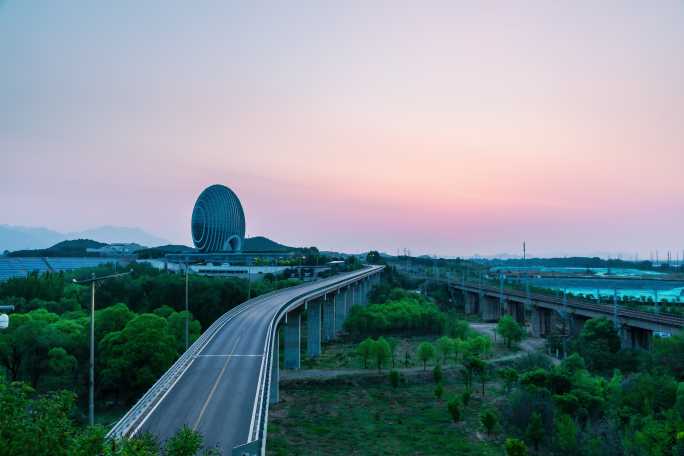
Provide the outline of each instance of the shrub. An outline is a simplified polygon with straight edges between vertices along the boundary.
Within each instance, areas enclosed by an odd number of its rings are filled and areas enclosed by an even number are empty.
[[[471,398],[471,393],[468,391],[464,391],[461,395],[461,401],[464,406],[468,406],[469,403]]]
[[[528,451],[527,447],[523,441],[519,439],[515,438],[507,438],[505,442],[505,447],[507,456],[528,456]]]

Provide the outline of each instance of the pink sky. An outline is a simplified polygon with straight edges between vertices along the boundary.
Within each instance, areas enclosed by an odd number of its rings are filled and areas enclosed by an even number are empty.
[[[105,224],[139,227],[175,242],[190,243],[189,218],[195,198],[205,186],[220,182],[234,189],[245,206],[248,235],[264,235],[283,243],[349,251],[410,249],[416,253],[463,255],[518,252],[524,239],[533,255],[611,252],[647,257],[650,251],[682,250],[684,217],[684,5],[679,1],[645,2],[425,2],[403,3],[298,2],[285,8],[282,3],[175,2],[55,3],[9,1],[0,5],[0,165],[0,223],[77,230]]]

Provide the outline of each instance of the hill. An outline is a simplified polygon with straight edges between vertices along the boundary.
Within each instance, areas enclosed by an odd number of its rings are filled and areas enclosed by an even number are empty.
[[[271,240],[265,237],[261,236],[254,236],[256,237],[246,238],[245,240],[245,244],[243,247],[243,251],[256,252],[277,252],[290,251],[295,249],[293,247],[289,247]]]
[[[9,251],[41,249],[46,249],[61,241],[77,239],[88,239],[103,243],[135,243],[146,246],[151,246],[168,244],[168,241],[148,233],[139,228],[131,227],[104,226],[78,232],[63,233],[40,227],[31,227],[0,225],[0,252]]]
[[[96,254],[86,252],[88,248],[98,248],[106,246],[107,244],[87,239],[77,239],[75,240],[69,240],[60,242],[46,249],[22,250],[13,251],[9,253],[9,257],[70,257],[99,256]]]

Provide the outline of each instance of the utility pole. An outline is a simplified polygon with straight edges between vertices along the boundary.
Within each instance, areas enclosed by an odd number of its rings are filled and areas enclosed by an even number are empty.
[[[89,279],[79,281],[73,278],[73,283],[86,285],[88,283],[91,287],[90,323],[90,348],[89,371],[89,404],[88,408],[89,416],[89,422],[90,426],[94,426],[94,380],[95,358],[95,338],[94,334],[95,322],[95,296],[96,284],[112,278],[116,278],[131,274],[133,271],[131,270],[127,272],[98,277],[93,273]]]
[[[185,286],[185,313],[186,311],[184,326],[185,350],[187,351],[189,344],[189,265],[190,264],[186,263]]]

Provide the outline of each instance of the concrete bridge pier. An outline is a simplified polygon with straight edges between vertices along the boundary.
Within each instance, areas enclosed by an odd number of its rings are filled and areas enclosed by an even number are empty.
[[[286,320],[284,326],[284,367],[287,369],[299,369],[301,364],[301,310],[298,308],[287,313]]]
[[[280,349],[279,351],[280,343],[280,330],[277,328],[274,338],[273,346],[270,382],[269,391],[269,403],[274,404],[279,402],[279,379]]]
[[[466,314],[477,314],[479,306],[477,301],[478,299],[478,295],[474,293],[466,292],[464,295],[464,310]]]
[[[587,320],[586,318],[583,318],[577,315],[572,315],[570,318],[570,327],[571,335],[574,337],[578,336],[581,332],[584,325]]]
[[[618,332],[619,332],[621,343],[621,348],[640,349],[646,350],[650,349],[653,333],[651,330],[623,325]]]
[[[346,317],[347,310],[346,305],[347,298],[346,300],[347,291],[344,289],[340,289],[336,294],[334,299],[335,317],[334,319],[335,323],[334,329],[336,334],[341,332],[343,328],[343,324]]]
[[[323,341],[328,342],[334,339],[335,335],[335,296],[326,296],[322,304],[323,320]]]
[[[307,303],[307,354],[309,358],[314,358],[320,356],[321,350],[322,329],[321,328],[322,304],[323,300],[322,298],[318,298]]]
[[[526,318],[525,317],[525,308],[523,303],[515,301],[511,301],[509,300],[507,305],[508,309],[508,314],[512,316],[515,320],[515,321],[521,325],[525,325]]]
[[[498,298],[490,298],[485,295],[483,300],[480,304],[480,315],[483,320],[489,322],[494,322],[498,320],[500,316],[500,306]]]
[[[554,323],[554,318],[556,321],[559,317],[550,309],[535,306],[532,310],[531,328],[531,332],[534,337],[545,337],[551,334]]]

